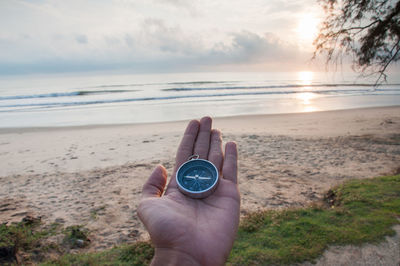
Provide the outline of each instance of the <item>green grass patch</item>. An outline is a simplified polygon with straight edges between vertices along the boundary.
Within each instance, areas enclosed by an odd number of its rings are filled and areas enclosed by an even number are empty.
[[[391,226],[399,223],[400,213],[400,175],[350,181],[331,190],[323,204],[314,205],[304,209],[290,209],[275,211],[271,210],[253,213],[241,221],[238,235],[228,261],[232,265],[289,264],[313,260],[320,256],[329,245],[341,245],[352,244],[357,245],[368,242],[372,243],[382,241],[385,236],[389,236],[395,233]]]
[[[104,251],[95,253],[75,254],[67,254],[59,258],[59,259],[40,264],[44,266],[56,265],[60,266],[69,265],[137,265],[149,265],[154,254],[154,250],[152,246],[147,242],[138,242],[131,245],[124,245],[113,248],[109,250]]]
[[[92,209],[90,212],[91,219],[96,220],[100,214],[104,214],[104,210],[105,212],[106,207],[107,206],[103,205],[102,206]]]
[[[314,260],[318,258],[329,245],[340,245],[370,243],[376,243],[395,233],[392,228],[395,224],[399,224],[400,212],[400,175],[359,180],[352,180],[329,191],[323,202],[317,203],[307,208],[263,211],[251,213],[241,221],[237,238],[227,263],[229,265],[262,265],[275,264],[282,265]],[[36,254],[42,252],[42,256],[32,257],[24,264],[33,263],[45,265],[149,265],[155,251],[149,242],[138,242],[134,244],[118,246],[101,252],[89,253],[69,254],[69,249],[59,249],[59,258],[44,262],[46,247],[40,244],[41,240],[58,232],[64,234],[64,239],[61,245],[73,247],[81,240],[89,241],[87,237],[88,231],[81,226],[74,226],[60,229],[58,224],[53,224],[44,229],[36,230],[37,223],[21,223],[8,226],[0,225],[0,254],[2,247],[15,247],[17,252],[21,250],[26,253]]]
[[[41,223],[40,219],[27,216],[20,222],[9,225],[3,224],[0,225],[0,264],[12,264],[17,263],[17,254],[18,252],[26,254],[25,258],[29,260],[32,259],[34,260],[41,259],[41,255],[45,252],[54,247],[48,245],[44,245],[41,241],[55,234],[59,225],[55,224],[52,224],[46,227],[39,229]]]
[[[63,242],[71,248],[81,248],[86,246],[89,244],[90,240],[88,236],[89,232],[90,231],[80,225],[73,225],[75,226],[70,226],[66,228],[63,230],[64,236]]]

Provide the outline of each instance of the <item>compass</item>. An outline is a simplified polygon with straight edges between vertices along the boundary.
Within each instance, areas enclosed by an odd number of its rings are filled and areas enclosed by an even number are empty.
[[[190,197],[195,198],[204,198],[212,194],[218,185],[219,177],[218,171],[214,164],[207,160],[199,159],[198,154],[190,157],[188,161],[181,165],[176,174],[176,179],[178,186],[179,190],[184,194]]]

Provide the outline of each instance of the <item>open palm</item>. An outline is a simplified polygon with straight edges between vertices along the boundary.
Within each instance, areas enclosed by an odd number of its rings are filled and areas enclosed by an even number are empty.
[[[155,249],[153,264],[184,264],[219,265],[224,264],[233,244],[238,227],[239,219],[240,198],[237,183],[237,154],[236,143],[228,142],[225,147],[225,157],[223,153],[221,134],[218,130],[211,130],[212,118],[206,117],[199,121],[194,120],[189,123],[177,152],[175,170],[166,189],[167,175],[164,166],[158,166],[143,187],[143,196],[138,209],[139,216],[149,233]],[[199,155],[201,159],[206,159],[212,162],[222,175],[218,187],[214,193],[205,199],[193,199],[184,195],[178,190],[175,178],[176,170],[193,154]]]

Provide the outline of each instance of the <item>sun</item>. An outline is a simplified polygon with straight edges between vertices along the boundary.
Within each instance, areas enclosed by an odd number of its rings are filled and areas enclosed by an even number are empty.
[[[313,80],[314,73],[310,71],[301,71],[297,73],[297,75],[299,80],[302,85],[311,85]]]
[[[304,16],[300,18],[297,26],[296,31],[300,39],[307,42],[312,42],[316,36],[317,35],[319,20],[316,18],[312,16]]]

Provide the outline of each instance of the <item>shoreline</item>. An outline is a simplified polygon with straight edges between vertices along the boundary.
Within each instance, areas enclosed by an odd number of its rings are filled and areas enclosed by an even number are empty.
[[[186,123],[190,120],[184,119],[186,120],[166,121],[157,122],[139,123],[132,123],[110,124],[77,125],[75,126],[54,126],[32,127],[0,127],[0,134],[20,133],[31,132],[53,131],[72,130],[79,130],[103,128],[118,127],[146,127],[150,128],[154,126],[171,125]],[[330,110],[318,111],[302,112],[270,114],[251,114],[228,116],[212,116],[213,120],[230,120],[234,119],[261,118],[268,118],[298,116],[313,114],[334,113],[353,111],[358,112],[362,111],[375,110],[395,109],[400,108],[400,105],[391,105],[393,106],[388,106],[353,108]],[[200,119],[200,117],[196,117],[192,119]]]
[[[164,164],[170,177],[173,171],[175,152],[188,121],[179,122],[82,128],[63,128],[6,132],[0,133],[0,201],[3,209],[0,213],[0,220],[6,222],[20,221],[25,215],[41,216],[44,223],[58,222],[64,226],[83,225],[93,233],[89,250],[102,250],[118,244],[147,239],[147,235],[135,212],[140,198],[142,185],[157,164]],[[214,119],[214,128],[222,129],[224,141],[236,141],[239,149],[239,188],[241,192],[241,215],[260,209],[276,209],[288,207],[300,207],[322,198],[324,191],[349,179],[374,177],[400,171],[400,107],[391,107],[278,115],[245,116]]]
[[[21,174],[67,172],[76,172],[125,164],[131,162],[137,162],[160,161],[173,158],[188,121],[177,121],[161,123],[135,124],[67,127],[33,128],[0,129],[0,177],[10,175]],[[380,135],[397,134],[400,130],[400,106],[392,107],[367,108],[346,110],[285,114],[255,115],[213,118],[213,127],[222,131],[224,141],[236,140],[240,142],[240,135],[263,135],[311,138],[330,138],[343,136]]]

